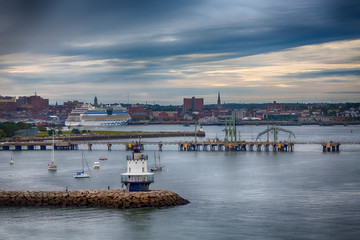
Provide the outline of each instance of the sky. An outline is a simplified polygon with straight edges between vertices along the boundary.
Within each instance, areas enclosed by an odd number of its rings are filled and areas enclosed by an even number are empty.
[[[181,105],[184,98],[204,98],[204,104],[215,104],[220,91],[222,103],[235,103],[298,102],[302,103],[321,102],[360,102],[360,1],[356,0],[220,0],[183,0],[179,1],[153,0],[0,0],[0,96],[28,96],[36,94],[59,104],[69,100],[92,102],[96,95],[100,103],[146,103],[166,105],[170,104]]]

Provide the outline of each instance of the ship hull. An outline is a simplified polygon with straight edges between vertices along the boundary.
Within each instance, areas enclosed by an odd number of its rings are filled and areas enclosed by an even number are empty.
[[[82,121],[80,122],[65,122],[65,126],[73,127],[80,126],[118,126],[125,125],[129,122],[127,121]]]

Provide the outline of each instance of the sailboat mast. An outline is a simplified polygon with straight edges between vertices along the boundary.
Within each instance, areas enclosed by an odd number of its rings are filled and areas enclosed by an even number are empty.
[[[82,169],[84,173],[84,152],[82,150]]]
[[[54,133],[53,131],[52,138],[52,161],[54,161],[54,147],[55,149],[54,145],[55,147],[54,140]]]
[[[155,167],[157,167],[156,156],[156,154],[154,150],[154,155]]]

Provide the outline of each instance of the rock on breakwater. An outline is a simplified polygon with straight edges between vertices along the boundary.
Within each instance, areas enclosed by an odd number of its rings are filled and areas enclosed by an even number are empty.
[[[0,206],[44,206],[75,207],[79,206],[94,207],[132,208],[154,207],[175,206],[189,204],[188,200],[184,199],[175,193],[167,190],[153,190],[145,192],[128,192],[124,190],[116,190],[86,190],[64,191],[18,191],[0,190]]]

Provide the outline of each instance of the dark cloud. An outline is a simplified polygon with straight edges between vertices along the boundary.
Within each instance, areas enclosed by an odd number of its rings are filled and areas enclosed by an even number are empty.
[[[272,51],[302,45],[342,39],[359,37],[360,33],[359,15],[359,4],[355,1],[305,1],[295,2],[281,1],[272,5],[264,1],[265,6],[258,9],[251,9],[258,6],[244,3],[241,7],[249,7],[247,11],[256,10],[261,12],[247,20],[239,16],[233,19],[227,19],[227,12],[219,13],[214,2],[198,1],[168,1],[164,0],[146,1],[99,1],[93,0],[33,1],[2,1],[2,22],[8,22],[7,26],[1,29],[0,53],[23,50],[30,50],[57,53],[78,54],[92,54],[96,56],[133,57],[137,58],[175,55],[179,54],[219,52],[235,52],[241,55],[248,55],[266,51]],[[106,46],[93,46],[86,48],[71,47],[66,43],[100,41],[105,39],[109,41],[119,41],[110,47]],[[153,40],[170,33],[179,40],[175,42],[154,42]],[[224,22],[215,22],[214,14],[221,15]],[[122,34],[128,38],[126,44],[121,41]],[[228,1],[223,3],[235,6],[237,2]],[[203,8],[208,10],[205,14]]]
[[[240,1],[186,0],[179,1],[159,0],[75,0],[0,0],[0,78],[22,82],[53,82],[78,83],[125,82],[149,84],[161,80],[171,80],[177,77],[168,71],[175,69],[180,72],[193,66],[214,61],[229,60],[239,57],[278,51],[295,47],[338,40],[360,39],[360,2],[355,0],[311,0],[295,1],[281,0],[277,1],[257,0]],[[93,65],[86,66],[66,64],[60,61],[60,66],[49,67],[53,72],[45,72],[46,64],[42,61],[41,71],[35,73],[28,69],[23,73],[2,74],[1,69],[11,69],[15,60],[10,63],[1,63],[1,55],[25,52],[39,56],[79,57],[79,61],[94,61]],[[339,70],[335,72],[323,71],[308,73],[293,74],[285,77],[292,78],[315,78],[323,76],[350,75],[359,75],[359,70],[343,71]],[[189,95],[208,94],[209,89],[199,89],[185,88],[181,90]],[[106,70],[96,60],[120,59],[127,62],[108,61]],[[38,64],[35,58],[33,62],[19,63],[17,70],[24,65]],[[206,57],[183,57],[195,54],[209,55]],[[246,89],[246,93],[256,93],[254,89]],[[360,61],[356,57],[346,61]],[[231,91],[234,89],[223,87],[224,91]],[[68,70],[60,74],[62,69]],[[191,69],[186,73],[191,74]]]

